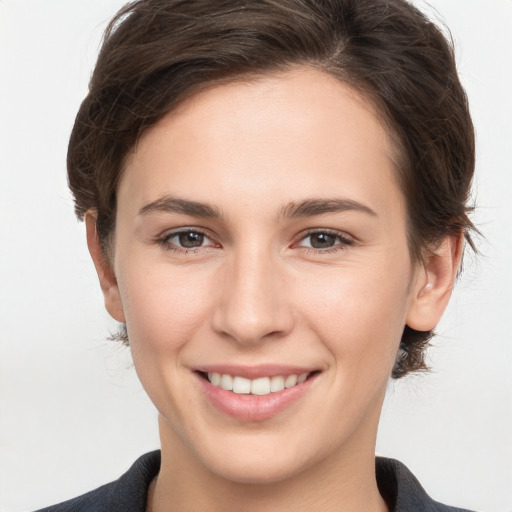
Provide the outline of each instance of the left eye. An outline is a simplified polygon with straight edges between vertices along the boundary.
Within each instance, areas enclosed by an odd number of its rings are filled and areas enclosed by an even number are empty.
[[[302,238],[298,245],[304,247],[320,250],[331,249],[339,245],[350,245],[353,241],[337,233],[332,233],[324,231],[317,232],[313,232],[308,234]]]

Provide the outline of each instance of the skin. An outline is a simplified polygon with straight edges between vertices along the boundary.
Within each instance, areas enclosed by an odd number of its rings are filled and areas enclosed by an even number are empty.
[[[427,331],[437,324],[449,298],[460,257],[460,237],[444,239],[424,265],[411,261],[407,244],[405,203],[395,177],[393,146],[369,101],[339,81],[316,70],[299,68],[278,75],[213,87],[190,98],[143,135],[129,158],[119,187],[114,250],[109,262],[102,254],[95,229],[95,215],[92,210],[86,217],[89,246],[111,316],[127,325],[136,372],[158,410],[162,451],[162,468],[149,493],[148,511],[167,511],[169,502],[178,510],[227,511],[333,510],[388,511],[375,482],[374,450],[380,411],[404,326]],[[201,391],[194,369],[205,364],[254,365],[284,363],[321,371],[303,397],[279,414],[265,421],[242,421],[217,411]],[[310,199],[341,199],[359,203],[374,213],[353,209],[296,217],[280,216],[286,207]],[[168,196],[208,204],[223,214],[221,219],[154,209],[146,206]],[[197,248],[185,253],[173,231],[184,227],[207,233]]]

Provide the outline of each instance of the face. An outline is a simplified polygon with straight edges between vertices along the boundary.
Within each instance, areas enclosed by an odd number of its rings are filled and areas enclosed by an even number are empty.
[[[366,99],[330,76],[308,69],[297,69],[281,75],[214,87],[194,96],[145,133],[127,163],[119,189],[113,269],[117,280],[107,305],[115,318],[126,322],[137,373],[159,412],[162,444],[180,451],[183,459],[221,477],[242,482],[274,482],[313,468],[367,454],[372,457],[380,409],[401,336],[415,297],[418,270],[409,257],[403,196],[395,178],[392,148],[386,131]]]

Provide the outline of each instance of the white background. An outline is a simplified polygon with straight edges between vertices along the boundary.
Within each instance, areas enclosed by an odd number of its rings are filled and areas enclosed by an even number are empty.
[[[85,93],[103,28],[123,0],[0,0],[1,29],[0,152],[0,512],[17,512],[41,507],[79,494],[118,477],[141,454],[158,446],[156,414],[135,377],[128,351],[104,339],[116,326],[108,319],[85,244],[84,228],[75,221],[65,176],[66,145],[74,116]],[[467,270],[458,285],[430,355],[433,372],[427,376],[413,377],[390,385],[378,443],[378,453],[400,459],[410,467],[431,495],[440,501],[488,512],[512,512],[512,269],[512,175],[510,151],[512,143],[512,0],[437,0],[432,2],[453,30],[462,80],[468,90],[477,132],[478,158],[475,194],[479,206],[474,220],[487,238],[479,243],[483,255],[475,262],[467,261]]]

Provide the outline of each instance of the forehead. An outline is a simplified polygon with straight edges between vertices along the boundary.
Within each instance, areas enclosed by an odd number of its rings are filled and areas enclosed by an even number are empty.
[[[394,150],[388,131],[378,116],[371,101],[337,79],[315,69],[299,68],[275,75],[217,85],[194,95],[180,104],[157,125],[145,132],[128,160],[118,196],[129,195],[134,205],[152,201],[165,194],[188,196],[192,193],[195,200],[205,201],[225,190],[250,204],[261,204],[264,197],[271,197],[274,191],[283,199],[301,199],[297,195],[321,196],[333,192],[359,200],[358,196],[371,196],[374,203],[380,202],[379,186],[385,183],[395,185]]]

